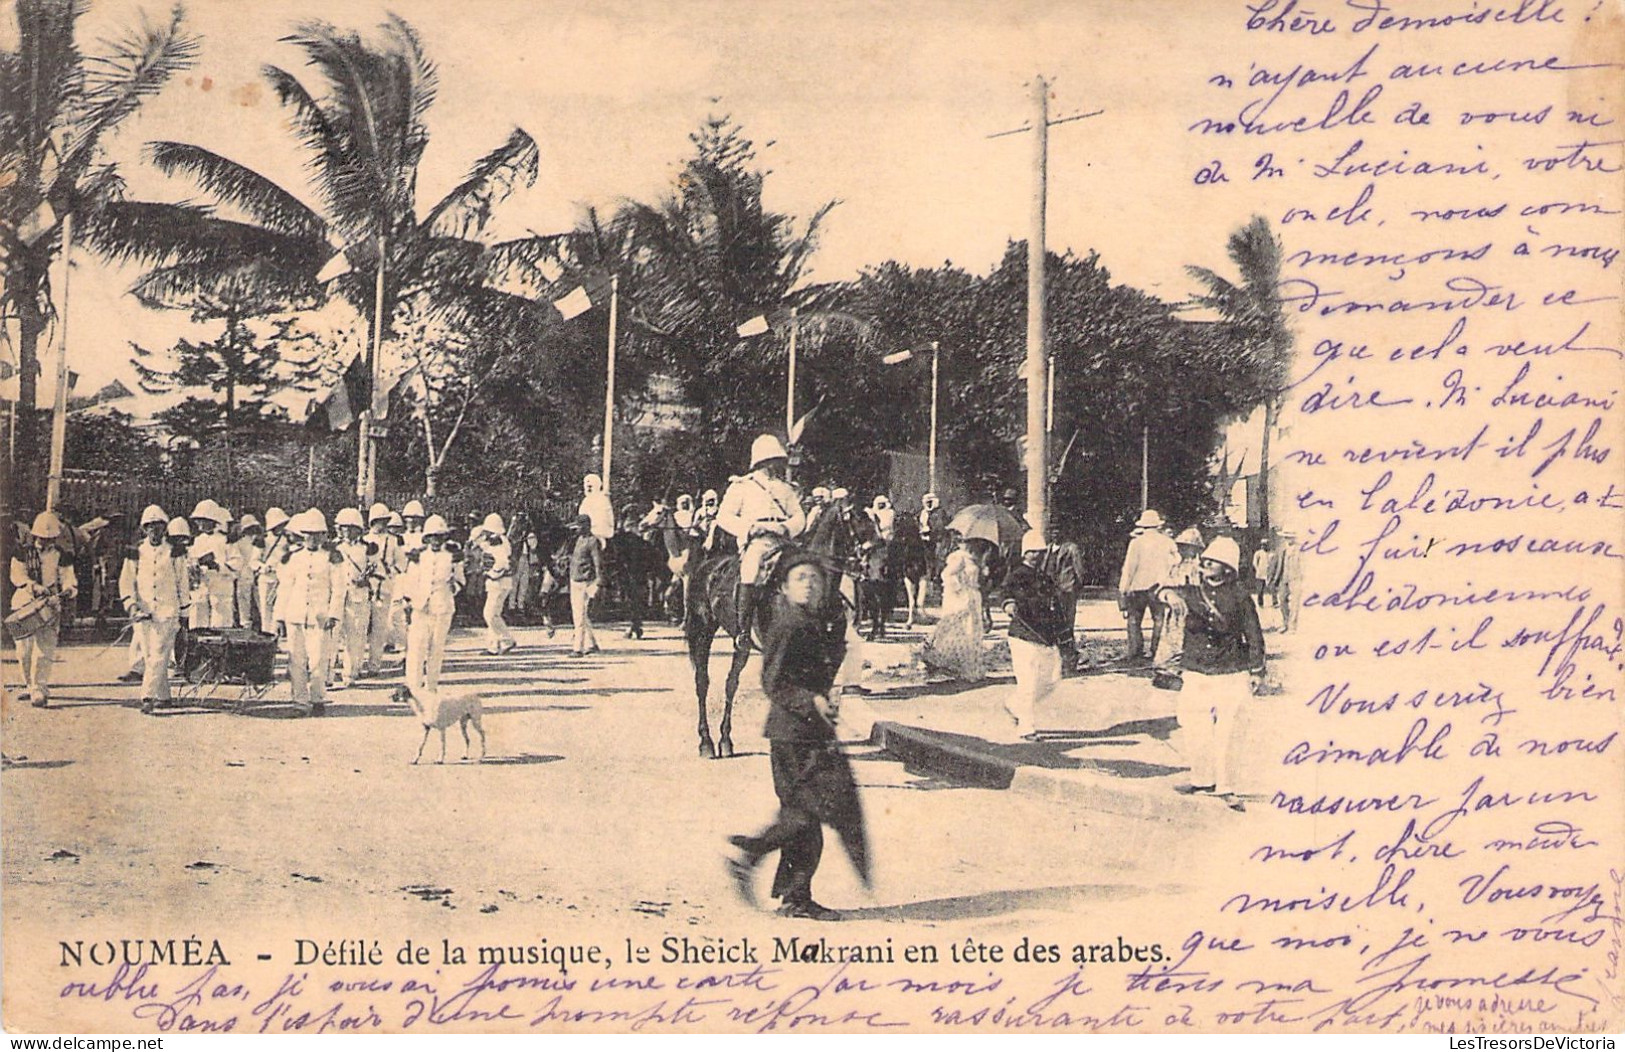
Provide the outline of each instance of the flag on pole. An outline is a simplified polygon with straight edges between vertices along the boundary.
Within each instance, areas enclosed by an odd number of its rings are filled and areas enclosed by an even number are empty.
[[[339,376],[325,393],[313,399],[307,419],[308,424],[319,413],[324,414],[328,428],[333,431],[345,431],[355,420],[355,405],[367,405],[367,391],[370,379],[367,373],[367,362],[365,356],[358,347],[353,352]]]
[[[788,309],[779,308],[751,318],[737,326],[737,334],[744,339],[781,328],[789,322],[791,316]]]
[[[819,401],[799,419],[795,422],[788,435],[789,442],[793,445],[799,443],[807,425],[814,415],[824,403],[824,398],[820,397]]]
[[[22,222],[17,228],[17,237],[26,244],[31,244],[42,234],[55,225],[57,217],[48,200],[43,200]]]
[[[347,254],[343,249],[339,249],[323,266],[316,276],[316,281],[320,284],[325,284],[351,272],[352,268]]]
[[[563,297],[554,301],[554,305],[564,320],[568,321],[590,310],[593,305],[591,298],[584,288],[578,286]]]
[[[882,363],[889,366],[902,363],[912,359],[914,353],[912,349],[904,349],[904,350],[893,352],[882,357]]]
[[[553,304],[564,320],[568,321],[590,310],[598,304],[607,300],[611,282],[607,274],[595,274],[583,279],[582,283],[560,298],[554,300]]]

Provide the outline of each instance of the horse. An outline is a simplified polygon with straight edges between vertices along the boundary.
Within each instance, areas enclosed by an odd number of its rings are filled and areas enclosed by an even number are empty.
[[[913,629],[925,603],[930,580],[934,575],[939,561],[933,547],[921,537],[917,517],[909,516],[897,519],[890,567],[896,580],[902,582],[907,604],[906,629]]]
[[[643,622],[649,602],[650,584],[667,573],[663,549],[636,533],[622,530],[612,536],[606,544],[604,556],[606,583],[611,591],[624,605],[629,622],[625,635],[627,639],[643,639]]]
[[[862,573],[858,590],[858,619],[870,622],[866,638],[873,640],[885,637],[886,623],[895,602],[897,573],[900,563],[896,558],[895,539],[890,541],[880,537],[877,530],[875,537],[865,545],[861,558]]]
[[[712,554],[692,568],[685,609],[684,632],[694,677],[698,711],[699,755],[704,758],[729,758],[735,755],[731,735],[732,710],[740,679],[751,652],[750,646],[735,647],[725,681],[725,706],[715,744],[711,736],[707,708],[710,679],[710,652],[719,627],[734,639],[739,634],[736,596],[740,567],[738,553]],[[842,594],[841,579],[856,572],[860,547],[877,534],[868,516],[843,508],[831,508],[819,517],[812,530],[782,552],[779,563],[795,548],[819,554],[828,578],[821,615],[832,623],[849,617],[851,598]],[[764,595],[756,610],[755,625],[764,637],[771,622],[774,605],[771,596],[781,582],[775,569],[760,582]]]

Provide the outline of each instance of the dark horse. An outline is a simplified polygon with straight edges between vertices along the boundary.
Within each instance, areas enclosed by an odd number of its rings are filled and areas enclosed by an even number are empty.
[[[605,545],[603,554],[606,600],[617,605],[628,621],[626,638],[643,639],[643,623],[647,612],[649,583],[666,572],[665,557],[660,547],[633,533],[622,531],[614,535]],[[545,575],[538,589],[544,623],[550,635],[554,629],[553,608],[569,591],[569,565],[577,534],[568,527],[561,525],[537,528],[541,551],[546,552]]]
[[[751,652],[749,647],[735,647],[725,682],[725,704],[717,742],[713,743],[706,708],[710,682],[709,655],[719,627],[731,638],[737,637],[738,619],[735,590],[739,580],[739,555],[712,555],[692,568],[686,604],[684,630],[694,675],[698,709],[699,754],[706,758],[727,758],[735,755],[731,735],[732,710],[740,679]],[[840,505],[826,510],[796,547],[820,555],[827,576],[824,606],[820,613],[832,623],[841,619],[843,632],[851,601],[842,597],[841,578],[858,570],[859,549],[865,541],[873,539],[876,530],[867,516]],[[781,580],[776,570],[760,582],[765,599],[756,607],[756,630],[765,637],[775,604],[767,597],[776,592]]]

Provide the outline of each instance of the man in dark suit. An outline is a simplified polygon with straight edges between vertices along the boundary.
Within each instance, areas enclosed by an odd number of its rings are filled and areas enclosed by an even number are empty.
[[[822,824],[834,826],[864,878],[868,879],[862,815],[850,764],[838,749],[835,725],[838,704],[831,698],[831,687],[845,651],[841,620],[832,623],[822,615],[828,584],[815,555],[796,554],[779,571],[783,581],[764,640],[763,687],[771,703],[764,734],[770,740],[770,763],[780,808],[776,821],[755,836],[734,836],[729,840],[742,854],[728,862],[729,873],[744,900],[753,902],[752,873],[762,858],[776,849],[781,854],[772,894],[783,901],[779,916],[837,921],[839,914],[813,900],[810,886],[823,852]]]

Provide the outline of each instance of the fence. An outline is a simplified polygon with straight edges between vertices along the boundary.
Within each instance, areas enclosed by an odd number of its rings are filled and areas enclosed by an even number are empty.
[[[329,515],[338,509],[356,504],[355,494],[343,487],[299,482],[271,486],[243,483],[218,484],[159,480],[118,479],[68,471],[63,478],[60,505],[65,521],[78,525],[93,518],[120,515],[132,530],[145,506],[156,503],[172,516],[187,516],[202,499],[213,499],[237,517],[250,513],[262,518],[267,507],[279,506],[291,513],[313,506],[326,509]],[[530,497],[514,492],[463,491],[426,500],[416,493],[382,493],[377,498],[397,511],[412,499],[423,500],[428,509],[452,522],[469,515],[497,511],[506,517],[525,509],[534,522],[562,522],[573,516],[576,503],[552,496]],[[19,493],[17,519],[23,519],[42,503],[43,494]]]

